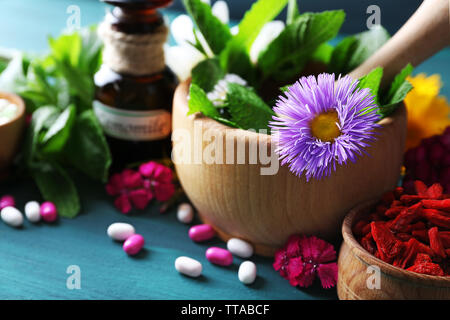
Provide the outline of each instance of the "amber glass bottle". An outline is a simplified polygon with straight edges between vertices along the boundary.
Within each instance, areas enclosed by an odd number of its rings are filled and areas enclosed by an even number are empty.
[[[171,111],[173,95],[177,82],[176,77],[169,68],[165,66],[164,60],[163,45],[167,36],[167,28],[162,17],[155,9],[171,4],[171,0],[102,0],[115,6],[113,10],[108,13],[99,28],[99,34],[103,39],[105,46],[103,56],[104,63],[94,78],[96,89],[96,95],[94,103],[94,110],[103,128],[113,156],[113,171],[123,168],[126,164],[148,160],[169,157],[171,146],[170,136],[171,130]]]

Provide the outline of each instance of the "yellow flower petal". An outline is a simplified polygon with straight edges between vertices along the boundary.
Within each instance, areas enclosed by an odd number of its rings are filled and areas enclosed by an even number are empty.
[[[438,134],[441,134],[450,123],[450,107],[445,97],[438,96],[442,83],[438,74],[428,77],[424,74],[420,74],[414,77],[407,77],[414,87],[404,100],[408,111],[408,132],[406,145],[406,149],[414,147],[418,145],[422,139]]]

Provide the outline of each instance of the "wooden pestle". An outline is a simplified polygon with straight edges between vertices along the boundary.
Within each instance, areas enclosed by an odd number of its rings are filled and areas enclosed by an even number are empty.
[[[418,9],[390,40],[386,43],[375,53],[363,63],[349,74],[354,79],[358,79],[367,74],[373,69],[377,67],[383,67],[384,71],[381,87],[385,86],[391,82],[397,73],[409,63],[416,66],[442,49],[450,44],[450,23],[449,19],[450,5],[450,0],[424,0]]]

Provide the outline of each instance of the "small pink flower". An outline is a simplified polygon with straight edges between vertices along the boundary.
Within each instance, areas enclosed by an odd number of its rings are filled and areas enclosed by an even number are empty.
[[[337,264],[331,261],[336,260],[336,252],[331,244],[314,236],[310,237],[300,236],[291,236],[284,248],[280,249],[275,255],[275,261],[273,265],[274,269],[279,272],[281,276],[288,280],[292,286],[308,287],[312,284],[318,275],[323,288],[330,288],[335,286],[337,281]]]
[[[172,181],[173,174],[170,168],[155,162],[148,162],[140,166],[139,171],[130,169],[126,169],[120,173],[113,174],[110,178],[105,188],[107,193],[112,196],[116,196],[114,204],[121,212],[126,214],[134,208],[141,210],[145,209],[151,200],[155,198],[159,201],[166,201],[171,198],[175,191],[175,187]]]

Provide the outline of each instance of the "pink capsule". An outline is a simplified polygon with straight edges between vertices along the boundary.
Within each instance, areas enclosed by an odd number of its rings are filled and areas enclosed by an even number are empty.
[[[189,230],[189,236],[192,240],[196,242],[200,242],[208,240],[214,237],[215,236],[215,232],[213,228],[210,225],[206,224],[200,224],[202,225],[198,225],[192,226]]]
[[[143,236],[139,234],[135,234],[127,238],[123,245],[123,250],[129,255],[134,255],[138,253],[143,247],[145,243],[145,240]]]
[[[15,200],[13,196],[9,195],[4,195],[4,196],[0,198],[0,210],[6,207],[12,206],[10,207],[15,207]]]
[[[56,220],[58,216],[58,214],[56,206],[51,202],[46,201],[48,202],[43,202],[40,207],[40,214],[43,220],[47,222],[52,222]]]
[[[233,257],[231,253],[228,250],[217,247],[210,247],[206,252],[206,259],[212,263],[223,266],[227,266],[231,265],[233,261]]]

